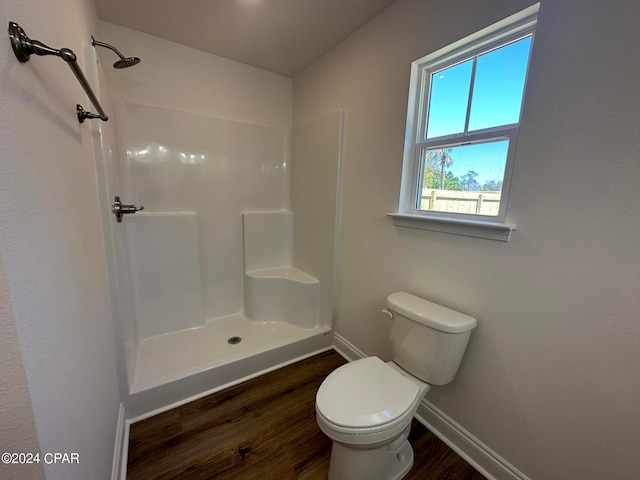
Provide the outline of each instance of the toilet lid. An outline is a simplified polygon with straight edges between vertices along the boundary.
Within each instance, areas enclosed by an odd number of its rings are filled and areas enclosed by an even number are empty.
[[[342,366],[330,374],[321,385],[316,396],[317,408],[324,417],[335,425],[346,427],[374,427],[396,420],[413,405],[419,390],[416,384],[376,357],[369,357]]]

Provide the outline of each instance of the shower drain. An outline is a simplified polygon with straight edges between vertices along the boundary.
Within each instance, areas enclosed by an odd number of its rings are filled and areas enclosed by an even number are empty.
[[[234,345],[240,343],[242,339],[238,336],[232,336],[226,341],[230,344]]]

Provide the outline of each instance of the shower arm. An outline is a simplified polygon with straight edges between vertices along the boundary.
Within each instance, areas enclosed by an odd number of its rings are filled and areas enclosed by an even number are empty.
[[[79,122],[83,123],[86,118],[92,119],[98,118],[104,121],[108,119],[82,71],[77,63],[77,58],[73,51],[67,48],[55,49],[48,46],[39,41],[30,39],[19,25],[14,22],[9,22],[9,34],[13,51],[17,58],[22,63],[26,63],[32,53],[41,56],[52,55],[62,58],[69,66],[86,93],[98,114],[85,111],[81,105],[76,104],[76,111]]]
[[[96,40],[92,35],[92,45],[95,46],[99,46],[107,48],[111,50],[117,54],[120,58],[124,60],[125,58],[123,54],[113,46],[112,45]]]

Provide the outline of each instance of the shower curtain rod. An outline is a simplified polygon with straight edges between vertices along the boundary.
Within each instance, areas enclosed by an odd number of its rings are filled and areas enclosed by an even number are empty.
[[[9,26],[8,31],[14,53],[19,61],[23,63],[27,62],[31,54],[42,55],[53,55],[62,58],[69,66],[89,98],[98,114],[95,114],[84,110],[80,104],[76,104],[76,111],[79,122],[83,123],[86,118],[92,119],[98,118],[104,121],[108,119],[82,71],[76,62],[77,58],[73,51],[66,48],[56,49],[49,47],[41,42],[29,38],[21,27],[16,22],[9,22]]]

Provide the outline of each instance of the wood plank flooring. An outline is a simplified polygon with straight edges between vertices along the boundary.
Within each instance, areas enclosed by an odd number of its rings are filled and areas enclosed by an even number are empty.
[[[346,361],[335,352],[330,351],[299,362],[131,425],[127,476],[129,480],[183,479],[194,480],[258,479],[262,480],[327,479],[331,441],[318,429],[315,418],[315,394],[323,379],[333,370]],[[483,480],[482,476],[418,422],[414,421],[410,438],[415,452],[415,463],[406,480]]]

